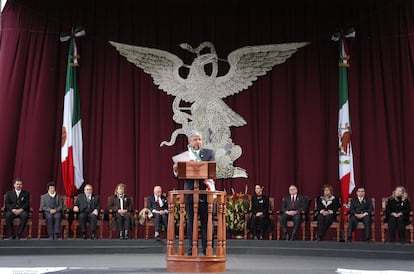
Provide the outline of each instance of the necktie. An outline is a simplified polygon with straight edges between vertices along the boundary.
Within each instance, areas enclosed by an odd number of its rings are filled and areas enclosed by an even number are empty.
[[[157,202],[158,206],[161,206],[160,202],[160,198],[158,196],[157,198]]]
[[[120,209],[123,210],[124,209],[124,205],[123,201],[124,203],[123,197],[118,198],[120,199]]]
[[[294,208],[295,204],[295,198],[293,197],[295,197],[293,194],[291,200],[292,208]]]

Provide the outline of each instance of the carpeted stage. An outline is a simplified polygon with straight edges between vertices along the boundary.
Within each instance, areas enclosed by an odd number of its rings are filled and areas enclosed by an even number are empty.
[[[340,243],[328,241],[299,241],[237,240],[227,240],[227,254],[264,255],[271,255],[325,257],[345,257],[352,258],[410,260],[414,260],[414,244],[390,244],[357,242],[349,243]],[[164,239],[159,242],[152,239],[148,240],[96,240],[70,239],[66,240],[30,239],[31,240],[23,239],[19,240],[0,240],[0,255],[69,255],[74,254],[78,255],[121,254],[165,254],[166,248],[166,243]]]

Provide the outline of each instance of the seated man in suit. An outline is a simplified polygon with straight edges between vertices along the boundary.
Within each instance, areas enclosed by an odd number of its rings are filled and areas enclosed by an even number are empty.
[[[352,241],[352,233],[357,227],[358,222],[363,222],[365,231],[365,239],[368,243],[370,240],[370,232],[372,207],[372,199],[365,197],[365,187],[358,187],[356,192],[357,196],[351,200],[348,213],[349,213],[349,219],[347,237],[347,241],[350,242]]]
[[[55,182],[49,182],[47,185],[47,193],[42,195],[41,198],[40,208],[42,209],[44,218],[46,220],[47,228],[48,235],[51,240],[59,238],[60,224],[62,217],[63,200],[57,193],[55,187]]]
[[[96,229],[99,212],[101,208],[99,195],[93,194],[93,189],[90,184],[86,184],[84,188],[84,193],[78,195],[73,208],[74,212],[78,213],[78,217],[82,233],[83,239],[87,239],[86,232],[86,228],[87,222],[89,222],[91,231],[91,239],[96,239]]]
[[[281,213],[280,220],[280,224],[283,231],[285,240],[294,240],[296,233],[300,226],[302,220],[301,217],[301,212],[307,209],[307,198],[303,196],[296,194],[298,193],[297,188],[294,184],[289,187],[289,195],[284,197],[282,201]],[[287,226],[287,221],[293,221],[294,225],[291,235],[289,237]]]
[[[131,197],[127,196],[125,192],[126,186],[122,182],[116,186],[114,194],[109,199],[108,203],[108,207],[112,212],[116,225],[120,235],[120,239],[129,239],[128,231],[132,228],[132,214],[134,209],[132,202]]]
[[[162,190],[161,186],[155,186],[153,190],[154,194],[149,196],[147,200],[147,208],[150,209],[153,214],[153,216],[155,224],[155,238],[158,242],[160,240],[159,235],[162,223],[166,227],[168,227],[168,205],[166,197],[162,195]]]
[[[26,225],[29,214],[30,208],[30,193],[22,189],[23,183],[22,179],[16,178],[13,182],[14,189],[7,192],[5,199],[5,217],[7,229],[10,231],[10,239],[20,239],[22,233]],[[14,232],[13,221],[16,217],[20,219],[20,225],[18,230],[17,237]]]

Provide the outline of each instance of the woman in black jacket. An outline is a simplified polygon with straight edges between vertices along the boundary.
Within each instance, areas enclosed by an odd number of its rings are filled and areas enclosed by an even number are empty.
[[[393,192],[392,196],[388,199],[385,211],[386,211],[386,222],[388,222],[389,236],[391,242],[395,242],[396,231],[398,231],[399,240],[401,243],[405,243],[405,226],[410,223],[409,217],[411,209],[407,194],[405,188],[402,186],[397,186]]]
[[[328,185],[324,185],[322,188],[322,193],[317,199],[317,206],[315,214],[315,218],[318,222],[317,235],[317,239],[318,241],[322,240],[326,233],[329,227],[336,218],[337,213],[339,205],[339,201],[334,195],[332,186]]]

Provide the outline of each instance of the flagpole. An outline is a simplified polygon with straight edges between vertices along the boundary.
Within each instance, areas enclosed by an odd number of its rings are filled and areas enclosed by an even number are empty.
[[[63,185],[66,193],[66,203],[70,208],[73,204],[73,198],[79,188],[84,183],[83,170],[83,147],[82,136],[81,115],[79,89],[78,85],[77,68],[79,65],[79,53],[76,41],[77,38],[85,35],[85,31],[82,27],[78,27],[72,30],[71,34],[60,34],[60,42],[70,41],[67,65],[66,80],[64,99],[62,130],[61,164]]]
[[[355,37],[355,30],[352,28],[343,33],[335,33],[332,37],[332,41],[339,41],[339,68],[338,109],[338,159],[339,157],[338,171],[341,190],[341,197],[342,205],[341,216],[343,227],[347,219],[348,205],[349,196],[355,187],[352,147],[351,138],[352,134],[351,127],[351,123],[349,107],[348,88],[347,70],[350,66],[350,56],[346,41],[346,38]],[[344,233],[348,233],[344,230],[341,238],[343,238]]]

